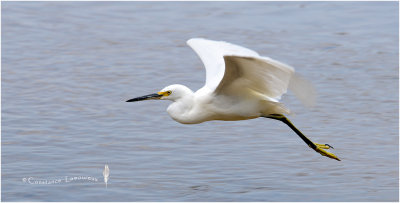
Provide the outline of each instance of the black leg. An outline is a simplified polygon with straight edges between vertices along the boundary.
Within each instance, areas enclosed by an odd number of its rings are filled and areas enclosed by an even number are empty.
[[[325,149],[334,148],[329,145],[329,144],[322,145],[320,144],[314,143],[309,139],[299,130],[295,127],[287,117],[281,114],[272,114],[263,117],[281,121],[287,125],[304,141],[309,147],[313,149],[317,152],[324,156],[340,161],[340,159],[336,157],[333,153],[328,152],[322,149]]]

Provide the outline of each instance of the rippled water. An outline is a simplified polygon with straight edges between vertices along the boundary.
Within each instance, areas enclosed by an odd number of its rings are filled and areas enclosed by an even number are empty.
[[[398,201],[399,197],[398,56],[398,2],[2,2],[2,129],[1,133],[2,171],[2,201]],[[331,144],[342,161],[331,160],[312,151],[285,125],[273,120],[261,119],[233,122],[213,121],[195,125],[182,125],[171,120],[165,110],[170,102],[156,101],[129,103],[123,102],[133,97],[155,92],[169,84],[182,83],[195,90],[203,85],[205,74],[201,62],[184,41],[193,37],[201,37],[232,42],[251,48],[262,54],[292,65],[315,85],[318,93],[318,105],[308,110],[290,93],[284,96],[282,101],[296,114],[290,117],[294,124],[316,142]],[[110,178],[105,186],[102,173],[105,164],[109,164]]]

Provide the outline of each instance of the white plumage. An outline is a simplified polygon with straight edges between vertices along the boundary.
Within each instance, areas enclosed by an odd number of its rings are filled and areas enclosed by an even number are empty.
[[[178,122],[186,124],[194,124],[212,120],[224,120],[229,121],[250,119],[260,117],[265,117],[280,120],[288,125],[312,148],[323,155],[338,159],[337,157],[330,153],[323,150],[329,148],[324,145],[317,145],[313,143],[296,129],[283,114],[288,114],[289,110],[282,105],[279,101],[282,95],[286,93],[289,87],[306,105],[312,105],[314,101],[314,91],[311,84],[297,75],[292,67],[267,57],[261,56],[255,51],[236,45],[230,43],[197,38],[187,40],[187,43],[198,55],[204,64],[206,71],[206,76],[205,85],[195,92],[183,85],[178,84],[167,86],[157,93],[131,99],[126,102],[130,102],[151,99],[170,100],[174,102],[168,107],[167,111],[172,118]]]
[[[255,51],[236,45],[225,42],[208,40],[199,38],[195,38],[187,41],[187,43],[198,55],[204,64],[206,71],[206,81],[204,86],[194,93],[187,88],[180,85],[174,85],[164,88],[161,92],[172,90],[172,95],[160,99],[169,99],[175,101],[167,110],[171,117],[175,120],[182,123],[198,123],[210,120],[240,120],[253,118],[274,113],[289,113],[288,109],[284,108],[282,104],[278,102],[281,97],[287,90],[291,78],[294,74],[294,68],[267,57],[262,57]],[[178,92],[186,92],[179,95],[182,97],[172,97],[174,93],[178,94]]]
[[[249,119],[272,114],[288,114],[289,110],[282,105],[279,101],[282,95],[286,93],[291,79],[297,77],[294,73],[294,68],[280,62],[267,57],[260,56],[257,52],[237,45],[221,41],[215,41],[199,38],[194,38],[187,41],[187,43],[198,55],[204,64],[206,71],[206,78],[205,85],[195,93],[185,86],[181,85],[171,85],[164,88],[159,92],[164,92],[171,91],[171,95],[163,95],[160,99],[170,100],[175,101],[168,107],[167,111],[172,118],[181,123],[190,124],[199,123],[210,120],[238,120]],[[312,86],[310,85],[304,89],[310,90]],[[298,85],[290,85],[299,89]],[[307,91],[298,91],[300,94]],[[306,101],[310,97],[305,96]],[[304,81],[303,84],[310,84]]]

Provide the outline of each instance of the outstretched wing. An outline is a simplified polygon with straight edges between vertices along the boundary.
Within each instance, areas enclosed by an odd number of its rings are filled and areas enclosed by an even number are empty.
[[[223,94],[231,96],[255,96],[259,96],[271,101],[278,101],[283,94],[287,92],[288,86],[295,94],[305,105],[312,106],[315,98],[314,93],[315,93],[311,83],[297,75],[292,67],[267,57],[263,57],[254,51],[240,46],[220,41],[214,41],[198,38],[187,40],[187,44],[197,53],[204,64],[206,71],[206,81],[204,87],[217,94]]]
[[[225,74],[214,93],[232,95],[239,94],[243,95],[248,94],[264,97],[266,100],[277,101],[281,98],[282,94],[286,93],[291,78],[294,73],[294,69],[287,65],[266,57],[250,57],[236,56],[224,56],[225,66]]]
[[[221,41],[215,41],[199,38],[194,38],[187,41],[187,43],[198,55],[202,61],[205,67],[206,71],[206,78],[205,87],[212,91],[216,89],[219,84],[224,76],[225,68],[224,55],[232,55],[249,56],[247,57],[255,56],[259,56],[258,53],[246,48],[236,45]]]

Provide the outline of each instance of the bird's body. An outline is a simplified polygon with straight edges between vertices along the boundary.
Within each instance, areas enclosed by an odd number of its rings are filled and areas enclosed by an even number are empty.
[[[228,95],[218,95],[214,93],[206,88],[199,89],[198,91],[194,92],[185,86],[181,85],[172,85],[165,88],[177,93],[183,92],[182,97],[176,98],[172,104],[167,109],[168,114],[176,121],[185,124],[195,124],[212,120],[221,120],[230,121],[257,118],[263,115],[267,115],[275,113],[286,113],[287,111],[280,103],[264,99],[257,95],[249,95],[243,98],[239,98]]]
[[[219,96],[213,97],[213,92],[205,90],[197,91],[194,93],[188,89],[187,94],[183,97],[176,100],[167,108],[167,111],[172,118],[178,122],[185,124],[195,124],[211,120],[240,120],[259,117],[257,116],[257,112],[253,109],[251,110],[255,112],[246,111],[248,112],[240,112],[245,109],[242,109],[239,111],[234,111],[241,108],[237,108],[244,105],[246,101],[236,101],[225,96]],[[169,89],[174,89],[179,91],[179,89],[186,89],[186,86],[179,86],[177,85]]]
[[[174,102],[168,107],[167,111],[172,118],[180,123],[191,124],[212,120],[224,120],[228,121],[249,119],[271,114],[276,113],[276,114],[289,113],[289,111],[278,102],[282,94],[286,92],[290,79],[294,73],[294,68],[266,57],[262,57],[256,52],[240,46],[224,42],[201,39],[189,39],[187,44],[194,49],[205,65],[206,69],[206,84],[200,89],[194,93],[188,88],[182,85],[174,85],[164,88],[161,92],[169,90],[182,96],[173,98]]]
[[[339,160],[336,156],[323,150],[329,148],[328,145],[321,145],[313,143],[300,132],[294,126],[283,114],[288,114],[289,110],[282,105],[279,101],[281,97],[289,88],[305,103],[313,103],[313,92],[310,84],[294,73],[294,68],[270,58],[261,56],[255,51],[236,45],[225,42],[195,38],[187,41],[188,45],[194,49],[204,64],[206,69],[206,81],[204,86],[195,92],[183,85],[176,84],[165,87],[160,92],[128,100],[128,102],[150,99],[160,99],[174,101],[166,110],[175,121],[185,124],[195,124],[212,120],[223,120],[227,121],[251,119],[261,117],[276,119],[286,123],[290,127],[312,148],[323,155]]]

